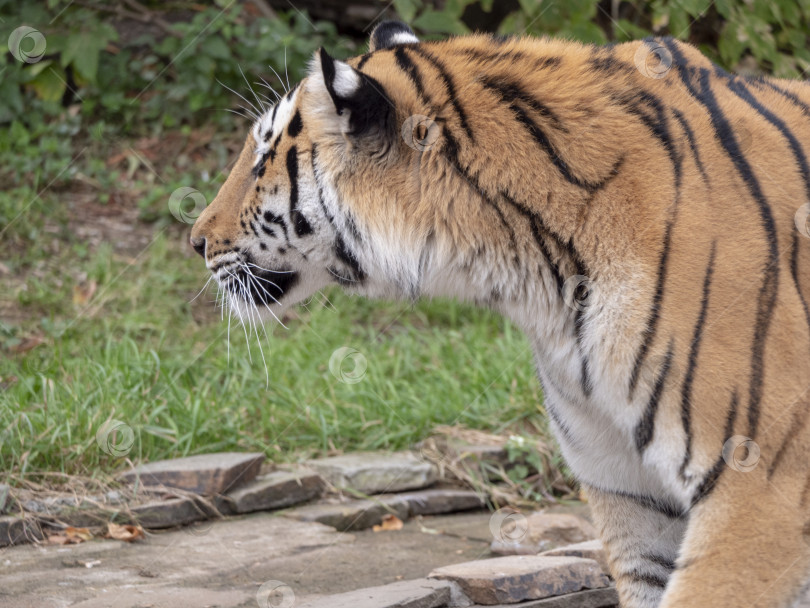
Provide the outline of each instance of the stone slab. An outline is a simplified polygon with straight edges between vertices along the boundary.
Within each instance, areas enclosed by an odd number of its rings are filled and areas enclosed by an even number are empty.
[[[162,486],[190,491],[203,495],[221,494],[253,480],[259,474],[261,466],[265,459],[262,453],[242,453],[226,452],[223,453],[206,454],[142,464],[118,476],[123,481],[133,483],[137,481],[144,486]]]
[[[311,470],[300,469],[291,471],[275,471],[258,477],[247,484],[241,486],[227,494],[233,505],[235,513],[247,513],[256,511],[278,509],[288,507],[318,498],[322,495],[325,488],[325,483],[322,477]]]
[[[190,498],[184,497],[153,501],[131,508],[132,520],[145,528],[162,529],[187,524],[207,518],[207,514]]]
[[[296,608],[444,608],[451,601],[451,588],[449,583],[445,581],[422,579],[405,581],[328,596],[302,603]]]
[[[409,512],[411,516],[424,515],[438,515],[484,508],[487,504],[482,496],[471,490],[447,489],[431,489],[401,493],[396,496],[405,501],[409,504]]]
[[[555,597],[513,604],[502,604],[494,606],[490,606],[486,608],[619,608],[618,593],[613,586],[599,589],[587,590],[563,595]],[[481,608],[480,604],[469,608]]]
[[[534,555],[561,546],[595,539],[598,534],[593,525],[581,517],[567,513],[557,513],[538,512],[525,516],[519,514],[502,518],[501,526],[496,525],[492,531],[494,537],[490,547],[492,552],[501,555]]]
[[[318,503],[294,508],[284,513],[284,516],[300,521],[321,523],[332,527],[340,531],[353,531],[366,529],[381,523],[384,516],[392,513],[404,521],[409,515],[409,503],[395,495],[389,495],[377,499],[359,500],[353,500],[342,503]]]
[[[432,485],[437,479],[437,471],[432,464],[421,459],[411,452],[359,452],[339,456],[307,461],[306,465],[320,474],[331,484],[342,489],[349,489],[366,494],[372,494],[420,489]]]
[[[12,516],[0,516],[0,547],[4,547],[14,545],[26,544],[41,539],[42,535],[40,527],[36,522]]]
[[[472,601],[485,605],[510,604],[573,593],[585,589],[603,588],[609,585],[609,581],[596,561],[573,557],[528,556],[518,555],[467,562],[438,568],[430,573],[428,577],[456,582]]]
[[[594,540],[577,543],[560,547],[541,553],[540,555],[555,556],[566,556],[579,557],[587,559],[592,559],[598,563],[604,573],[609,575],[609,569],[607,553],[601,541],[596,539]]]

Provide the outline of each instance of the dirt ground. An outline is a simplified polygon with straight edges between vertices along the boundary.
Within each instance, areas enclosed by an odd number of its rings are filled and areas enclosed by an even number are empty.
[[[400,531],[341,533],[321,524],[300,522],[266,513],[149,535],[146,540],[130,544],[107,539],[70,546],[22,546],[0,550],[0,605],[9,608],[178,608],[182,607],[257,608],[256,594],[262,584],[275,580],[290,587],[298,600],[426,576],[435,567],[487,557],[491,537],[488,512],[423,518],[409,521]]]

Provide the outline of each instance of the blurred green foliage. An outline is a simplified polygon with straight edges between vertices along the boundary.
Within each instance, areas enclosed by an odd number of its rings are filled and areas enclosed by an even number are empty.
[[[225,109],[241,112],[245,105],[229,88],[256,102],[250,87],[272,99],[273,94],[256,80],[263,77],[279,89],[302,78],[307,61],[318,47],[325,46],[340,57],[362,52],[365,42],[339,34],[332,22],[316,21],[294,7],[266,18],[251,1],[218,0],[210,4],[156,0],[143,5],[133,0],[109,3],[96,0],[48,0],[22,3],[17,0],[0,0],[0,38],[8,41],[9,52],[0,55],[0,125],[11,127],[0,132],[0,156],[13,158],[1,171],[7,175],[24,173],[32,149],[54,153],[61,168],[69,155],[70,142],[89,137],[101,141],[120,136],[155,134],[171,128],[209,124],[228,129],[235,120]],[[426,38],[469,32],[472,14],[484,15],[474,25],[504,34],[550,35],[597,43],[627,40],[653,34],[668,34],[698,44],[707,55],[728,69],[740,68],[794,78],[810,70],[810,0],[655,0],[651,2],[619,0],[512,0],[514,11],[505,11],[492,0],[394,0],[392,9]]]

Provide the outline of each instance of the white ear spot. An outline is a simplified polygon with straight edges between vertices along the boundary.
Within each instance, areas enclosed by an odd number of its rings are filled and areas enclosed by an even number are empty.
[[[336,94],[341,97],[350,97],[361,87],[361,81],[360,77],[348,64],[337,61],[335,63],[335,77],[333,83],[333,87]]]
[[[405,44],[420,43],[419,39],[411,32],[400,31],[394,34],[391,38],[389,44],[392,46],[401,44]]]

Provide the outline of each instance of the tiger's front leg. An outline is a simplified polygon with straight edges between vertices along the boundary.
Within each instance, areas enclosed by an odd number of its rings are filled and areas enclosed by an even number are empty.
[[[589,487],[586,489],[594,521],[608,554],[611,574],[615,580],[622,608],[654,608],[659,606],[675,564],[681,542],[686,528],[687,516],[677,508],[648,497],[615,494]]]
[[[691,509],[689,523],[677,565],[661,604],[662,608],[718,608],[722,607],[785,608],[793,606],[810,576],[810,510],[801,502],[802,480],[776,476],[769,480],[767,466],[759,466],[751,472],[726,470],[713,490]]]

